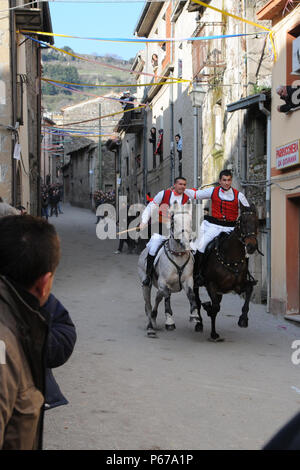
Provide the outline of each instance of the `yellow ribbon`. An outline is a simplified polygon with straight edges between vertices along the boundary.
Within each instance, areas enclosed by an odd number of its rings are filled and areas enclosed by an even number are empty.
[[[43,78],[41,79],[47,82],[52,82],[74,86],[91,87],[123,87],[128,88],[128,87],[149,86],[155,86],[171,84],[175,84],[179,83],[186,82],[188,81],[186,80],[180,79],[173,81],[153,82],[144,84],[126,84],[122,85],[112,84],[98,84],[94,85],[90,84],[83,84],[73,83],[47,78]],[[191,81],[189,80],[188,80],[189,83]]]
[[[89,122],[98,120],[102,119],[116,115],[121,114],[125,114],[123,113],[129,112],[140,109],[144,109],[146,107],[144,106],[138,106],[140,107],[130,108],[130,109],[117,112],[109,114],[102,116],[98,116],[98,117],[87,120],[85,120],[77,122],[68,123],[60,125],[56,125],[56,127],[63,127],[63,128],[67,126],[79,124]]]
[[[221,9],[219,9],[201,1],[202,0],[192,0],[193,3],[196,3],[206,8],[208,8],[225,15],[246,23],[264,30],[269,32],[269,36],[271,43],[274,55],[274,61],[276,62],[277,58],[277,54],[274,41],[274,31],[262,25],[238,16]]]
[[[66,54],[70,56],[84,61],[91,62],[91,60],[81,56],[74,54],[63,49],[61,49],[49,44],[48,47],[49,47],[59,52]],[[71,36],[67,36],[51,33],[45,33],[33,31],[21,30],[19,30],[16,32],[22,34],[26,32],[27,33],[41,34],[48,35],[66,37],[73,37]],[[176,78],[177,77],[167,77],[161,76],[158,78],[165,78],[169,80],[174,81],[174,83],[187,82],[189,82],[189,80]],[[92,61],[96,63],[98,61]],[[103,65],[100,63],[99,61],[99,65]],[[128,73],[130,73],[130,70],[128,70]],[[180,82],[177,81],[180,80]],[[126,86],[128,85],[123,85]]]

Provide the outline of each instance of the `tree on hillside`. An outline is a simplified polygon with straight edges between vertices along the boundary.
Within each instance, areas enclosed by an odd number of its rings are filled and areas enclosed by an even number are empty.
[[[72,54],[75,54],[73,50],[69,47],[67,46],[65,46],[61,49]],[[63,56],[68,60],[70,60],[75,61],[76,59],[75,57],[68,55]]]
[[[80,80],[77,68],[73,66],[65,66],[60,64],[54,65],[50,64],[46,64],[43,68],[43,76],[50,79],[62,81],[70,83],[78,83]],[[49,95],[55,95],[61,93],[70,95],[72,93],[65,89],[56,87],[53,85],[47,83],[43,83],[42,90],[43,93]]]

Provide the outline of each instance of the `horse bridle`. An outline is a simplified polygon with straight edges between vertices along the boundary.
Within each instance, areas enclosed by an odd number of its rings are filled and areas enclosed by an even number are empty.
[[[253,236],[256,237],[258,233],[254,232],[243,233],[241,227],[241,216],[244,215],[256,215],[256,212],[251,211],[247,212],[249,211],[242,213],[236,223],[236,228],[239,230],[240,234],[239,240],[244,244],[245,244],[244,240]]]

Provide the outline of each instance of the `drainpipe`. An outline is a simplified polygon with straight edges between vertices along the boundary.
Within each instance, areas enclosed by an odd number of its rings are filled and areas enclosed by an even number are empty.
[[[143,111],[144,111],[144,119],[143,140],[143,201],[146,206],[147,198],[146,199],[147,192],[147,179],[148,169],[147,148],[147,113],[146,106]],[[144,97],[143,102],[146,102],[147,92],[146,88],[145,86]]]
[[[266,220],[267,242],[267,312],[270,313],[271,284],[271,221],[270,217],[271,205],[271,185],[270,187],[271,179],[271,112],[265,108],[262,102],[259,102],[259,107],[260,111],[266,115],[267,119],[267,170],[266,181],[267,179],[266,188]]]
[[[198,107],[194,106],[193,108],[193,112],[194,132],[194,159],[193,157],[194,165],[194,178],[193,185],[195,189],[198,189],[199,184],[198,177],[199,157],[198,152],[199,144],[198,140],[199,114]]]
[[[17,107],[17,87],[16,83],[17,71],[17,58],[16,41],[15,14],[12,9],[10,12],[9,25],[10,23],[10,51],[11,73],[11,95],[12,101],[11,116],[11,125],[14,129],[16,125]],[[14,207],[17,202],[17,192],[16,175],[17,161],[13,158],[14,152],[14,146],[17,141],[17,136],[18,135],[14,134],[12,142],[11,158],[12,166],[12,173],[11,196],[11,202]],[[8,3],[10,7],[16,7],[16,1],[14,0]]]
[[[170,128],[171,132],[170,145],[170,181],[171,187],[174,183],[175,177],[175,159],[174,136],[174,96],[173,85],[171,85],[169,89],[170,89],[170,105],[171,123]],[[173,67],[174,65],[174,43],[172,40],[170,45],[171,49],[171,55],[170,60]],[[171,37],[174,38],[174,22],[171,18]],[[172,0],[172,14],[174,10],[174,0]],[[171,73],[170,76],[173,77],[173,73]]]

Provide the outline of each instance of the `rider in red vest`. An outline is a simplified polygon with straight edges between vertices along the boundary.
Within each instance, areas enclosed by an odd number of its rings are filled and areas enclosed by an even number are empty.
[[[250,207],[244,194],[231,187],[232,181],[232,174],[230,170],[222,170],[219,176],[219,186],[212,188],[212,187],[202,190],[187,189],[185,192],[191,199],[211,199],[212,203],[212,215],[205,215],[200,228],[200,235],[195,241],[190,244],[195,253],[194,276],[194,286],[197,287],[203,283],[203,279],[201,273],[201,266],[203,259],[203,255],[208,244],[211,241],[222,232],[230,233],[234,229],[236,220],[237,220],[239,211],[239,202],[244,206]]]
[[[178,204],[183,205],[189,200],[189,196],[185,194],[186,186],[186,179],[183,177],[179,177],[175,179],[173,188],[164,191],[160,191],[146,207],[142,215],[142,221],[140,225],[141,232],[146,227],[151,216],[151,213],[159,207],[159,233],[154,233],[147,245],[148,249],[146,277],[142,284],[148,287],[151,283],[151,279],[154,261],[157,251],[162,243],[167,238],[162,234],[163,230],[163,224],[167,222],[169,215],[169,208],[176,200]]]

